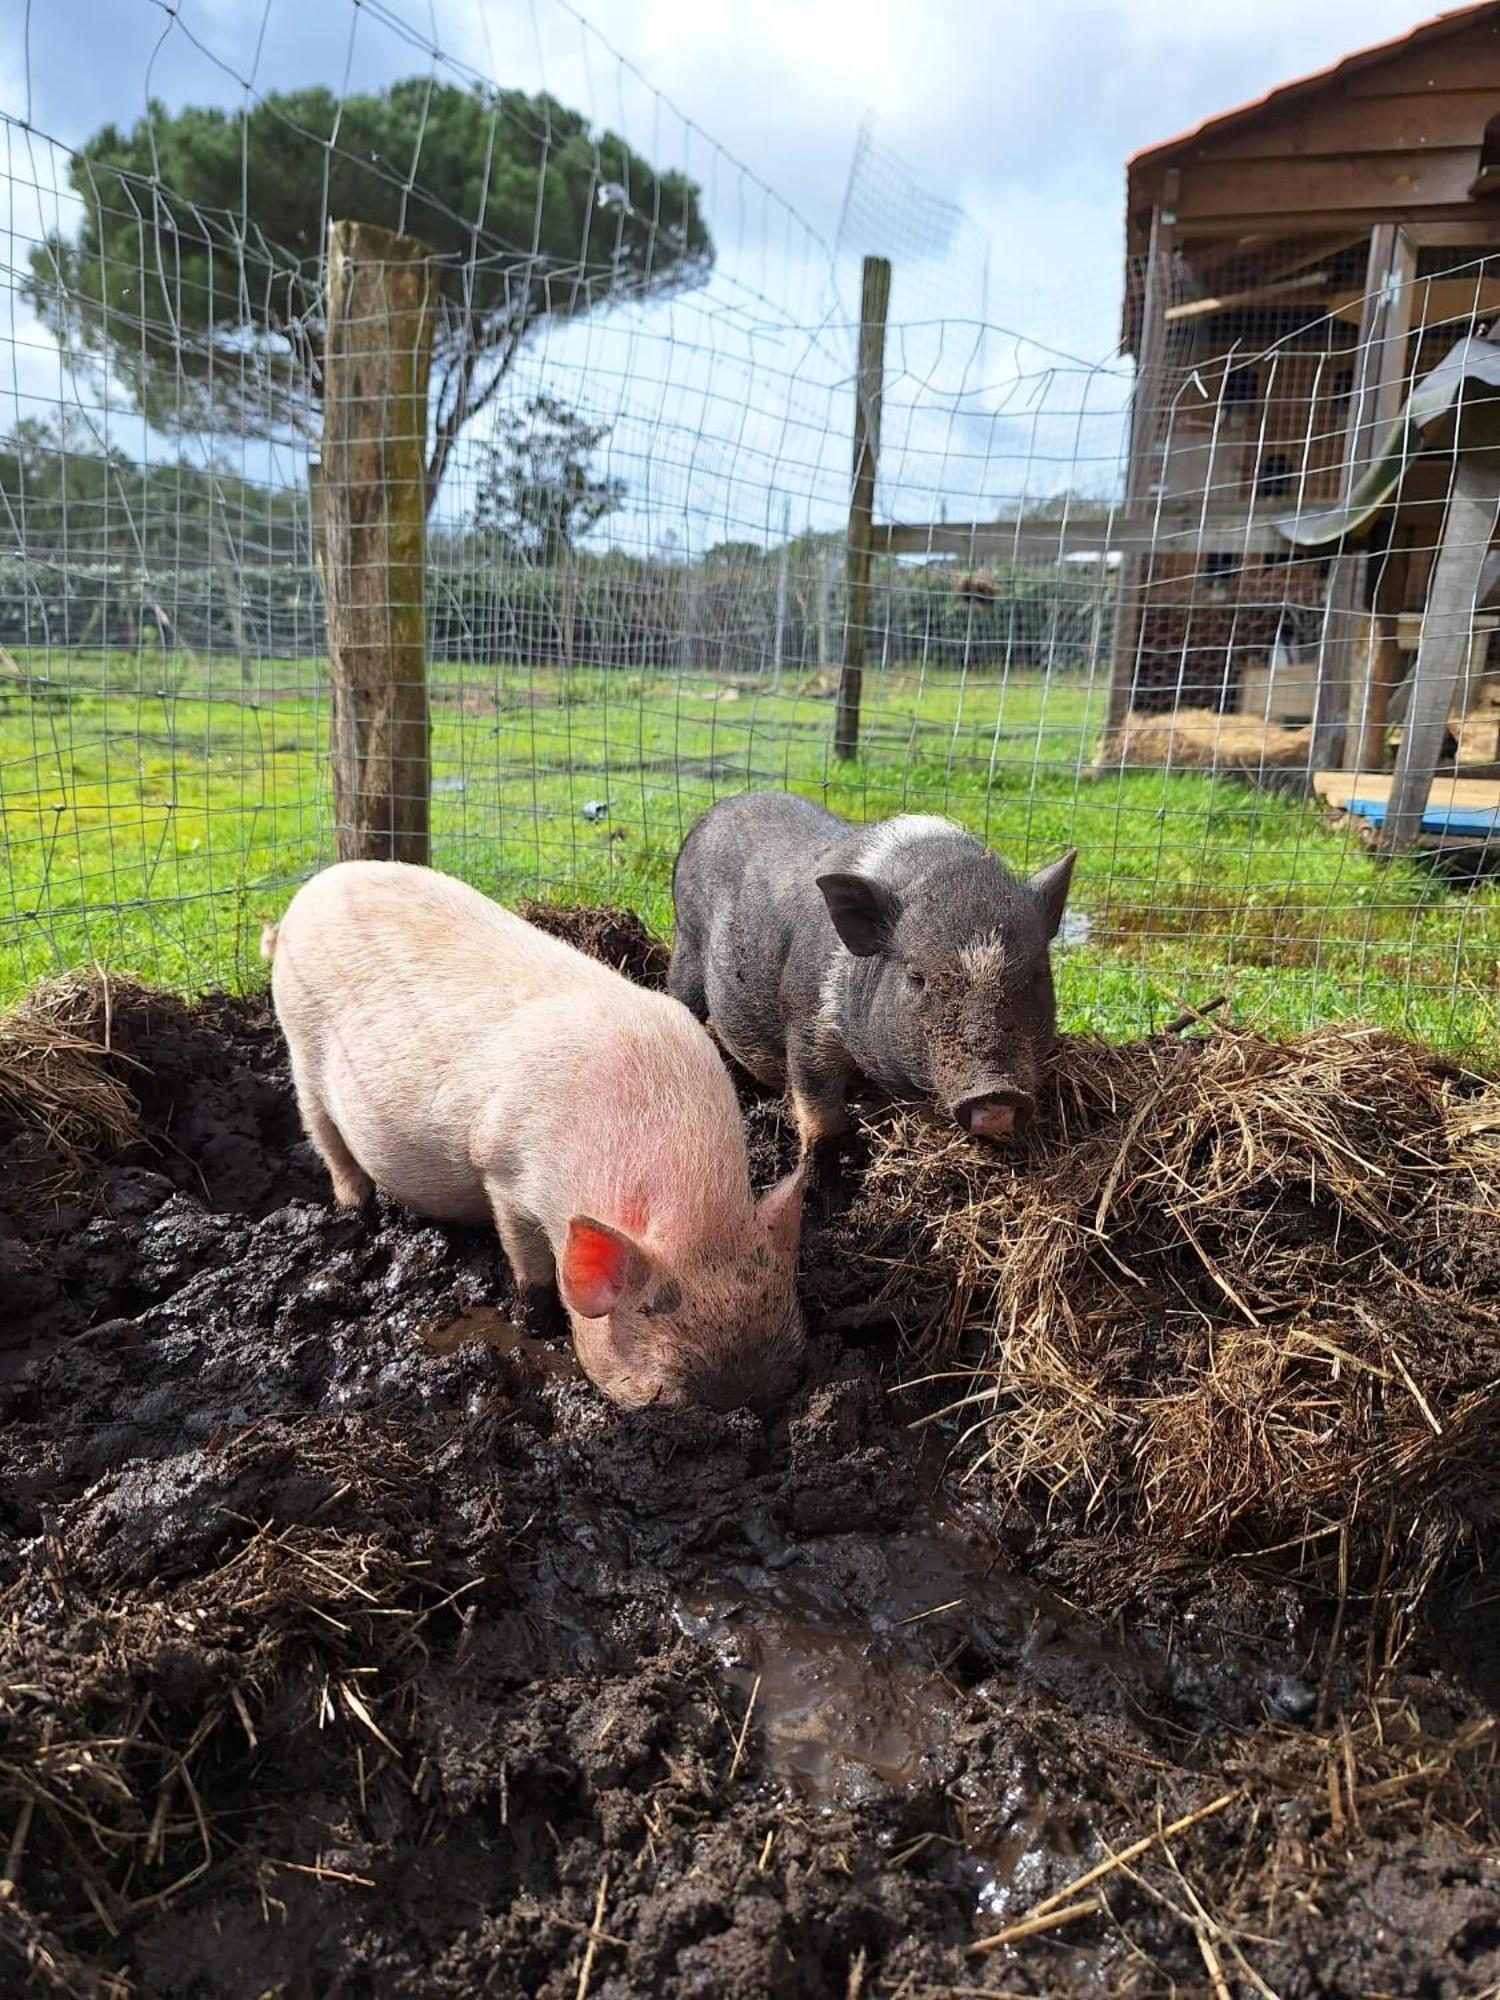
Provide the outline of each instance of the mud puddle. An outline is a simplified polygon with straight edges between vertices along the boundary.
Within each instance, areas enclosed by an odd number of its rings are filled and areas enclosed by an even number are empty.
[[[872,1541],[855,1536],[772,1541],[749,1560],[715,1570],[674,1601],[673,1615],[683,1633],[710,1649],[757,1733],[765,1766],[817,1806],[862,1797],[873,1784],[911,1788],[933,1777],[960,1719],[991,1696],[996,1676],[1058,1691],[1092,1682],[1095,1702],[1106,1708],[1168,1678],[1160,1658],[1088,1628],[1047,1593],[1007,1568],[996,1548],[936,1499],[916,1504],[911,1525]]]

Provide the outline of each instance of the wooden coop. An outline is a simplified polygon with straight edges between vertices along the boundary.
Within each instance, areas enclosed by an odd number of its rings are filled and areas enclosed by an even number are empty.
[[[1421,676],[1419,650],[1463,655],[1435,752],[1479,780],[1500,775],[1500,691],[1487,670],[1490,634],[1500,622],[1500,560],[1480,562],[1462,636],[1424,615],[1453,494],[1453,453],[1414,457],[1353,533],[1299,534],[1301,520],[1346,505],[1386,448],[1416,386],[1465,339],[1500,317],[1500,3],[1452,11],[1135,155],[1128,164],[1125,345],[1137,361],[1124,518],[1129,525],[1112,662],[1110,725],[1118,739],[1139,719],[1187,710],[1307,732],[1307,768],[1380,773]],[[1392,845],[1422,834],[1433,769],[1412,776],[1406,808],[1421,788],[1418,816],[1391,808]]]

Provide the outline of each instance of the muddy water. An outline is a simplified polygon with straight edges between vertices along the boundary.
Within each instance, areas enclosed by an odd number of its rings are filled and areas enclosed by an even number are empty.
[[[996,1671],[1046,1684],[1120,1677],[1142,1687],[1165,1674],[1161,1658],[1103,1637],[1013,1570],[940,1495],[917,1503],[910,1524],[889,1535],[773,1541],[757,1550],[757,1560],[726,1565],[677,1597],[672,1610],[681,1630],[712,1650],[758,1735],[766,1765],[819,1805],[862,1795],[875,1781],[907,1787],[931,1779],[935,1754],[950,1742],[957,1722],[984,1694]]]
[[[468,1306],[455,1316],[422,1331],[422,1338],[435,1354],[448,1356],[467,1343],[476,1343],[519,1361],[545,1379],[579,1379],[582,1374],[570,1347],[539,1339],[499,1309],[488,1305],[477,1304]]]

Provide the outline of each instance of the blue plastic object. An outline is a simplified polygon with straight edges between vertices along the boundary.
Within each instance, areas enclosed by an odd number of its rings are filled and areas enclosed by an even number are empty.
[[[1471,837],[1500,836],[1500,806],[1489,808],[1434,804],[1430,802],[1422,815],[1421,830],[1427,834]],[[1345,810],[1360,815],[1377,828],[1383,825],[1387,814],[1387,802],[1350,797]]]

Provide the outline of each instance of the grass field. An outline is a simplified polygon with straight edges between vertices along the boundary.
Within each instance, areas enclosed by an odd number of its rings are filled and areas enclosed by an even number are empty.
[[[831,700],[805,683],[775,694],[685,677],[443,668],[434,673],[434,861],[493,893],[628,904],[667,934],[670,866],[683,829],[712,798],[752,786],[791,786],[856,817],[914,809],[947,812],[989,840],[1016,866],[1034,866],[1077,844],[1076,913],[1058,968],[1065,1024],[1127,1035],[1223,993],[1235,1017],[1282,1033],[1328,1018],[1362,1017],[1464,1054],[1500,1055],[1500,882],[1457,888],[1420,863],[1381,864],[1312,808],[1201,772],[1087,776],[1101,715],[1098,696],[1078,681],[867,674],[863,757],[839,766],[830,755]],[[121,653],[21,658],[21,679],[0,679],[0,1001],[55,969],[93,961],[185,989],[259,981],[258,930],[299,878],[333,851],[321,662],[259,662],[247,683],[235,663]]]

